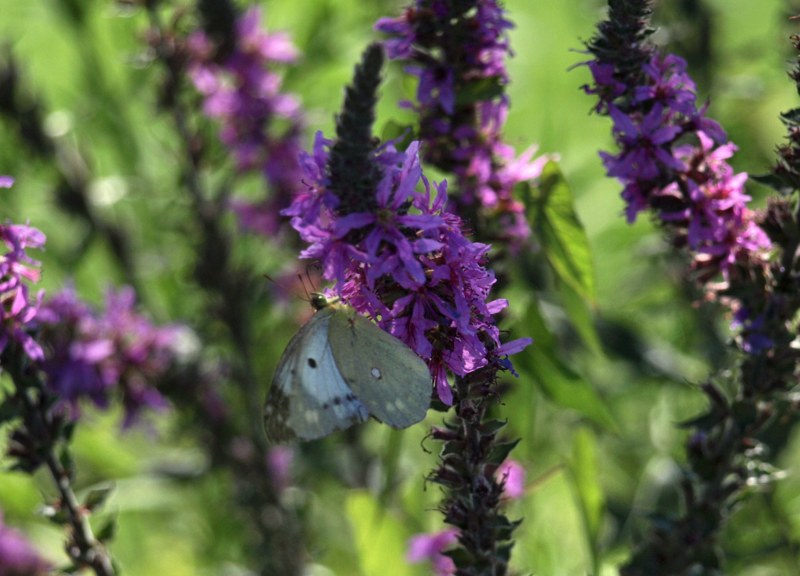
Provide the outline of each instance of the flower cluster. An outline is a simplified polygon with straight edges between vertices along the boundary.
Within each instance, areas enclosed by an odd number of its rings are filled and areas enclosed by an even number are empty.
[[[50,564],[42,558],[27,539],[20,533],[4,524],[0,513],[0,575],[16,576],[33,576],[49,574],[51,568]]]
[[[458,195],[451,196],[455,211],[475,222],[478,233],[487,238],[508,243],[512,249],[519,248],[530,235],[523,204],[514,198],[513,190],[518,183],[537,179],[550,156],[533,160],[536,148],[532,147],[515,159],[515,150],[502,141],[501,134],[508,111],[509,101],[502,88],[509,81],[504,62],[510,50],[507,34],[512,25],[496,1],[449,3],[426,0],[418,0],[399,17],[379,19],[375,28],[392,36],[384,43],[390,58],[412,62],[406,70],[419,78],[416,109],[420,116],[420,138],[425,144],[426,160],[441,169],[455,174]]]
[[[447,369],[457,375],[464,375],[492,363],[503,366],[502,356],[519,352],[531,339],[521,339],[501,345],[499,331],[492,316],[507,306],[506,300],[486,301],[495,279],[493,273],[483,266],[489,246],[469,241],[464,235],[460,218],[446,210],[446,183],[431,184],[422,174],[416,141],[403,153],[390,144],[381,148],[373,159],[382,169],[382,177],[375,193],[376,208],[339,216],[337,209],[340,200],[330,191],[325,174],[330,142],[318,133],[313,154],[303,157],[306,189],[284,213],[292,217],[292,225],[309,245],[300,257],[320,259],[325,278],[336,281],[334,292],[359,311],[379,320],[381,326],[407,344],[429,364],[440,400],[452,404],[452,392],[447,382]],[[416,190],[421,183],[423,191]]]
[[[38,282],[40,278],[39,262],[31,258],[25,251],[30,248],[43,248],[46,238],[42,232],[30,226],[7,223],[0,225],[0,238],[5,246],[5,252],[0,257],[0,354],[11,343],[17,343],[31,360],[38,361],[44,357],[41,348],[28,331],[29,325],[36,317],[43,295],[42,290],[34,297],[30,296],[28,283]],[[7,176],[0,176],[0,188],[8,188],[13,185],[14,179]]]
[[[700,280],[705,281],[720,275],[727,280],[729,271],[735,263],[756,259],[771,246],[769,238],[754,220],[754,213],[746,207],[750,197],[743,192],[746,173],[736,174],[727,162],[736,149],[716,122],[705,116],[705,108],[697,109],[695,85],[687,74],[685,61],[673,55],[662,56],[654,53],[644,66],[635,86],[630,86],[615,76],[614,64],[592,61],[588,63],[595,84],[584,90],[601,98],[596,110],[608,113],[614,122],[614,134],[620,149],[618,154],[600,153],[608,173],[622,182],[628,220],[633,221],[641,210],[652,209],[673,232],[676,245],[687,245],[694,255],[694,266]]]
[[[166,406],[166,401],[152,385],[165,375],[175,360],[177,338],[181,329],[175,326],[157,327],[135,311],[135,292],[128,287],[116,292],[107,292],[105,310],[100,314],[80,300],[72,289],[67,289],[48,299],[42,306],[37,317],[40,330],[40,339],[47,351],[42,367],[47,375],[48,385],[76,418],[80,400],[88,399],[101,408],[107,408],[113,394],[121,398],[125,413],[124,427],[135,422],[143,408],[159,409]]]
[[[197,31],[188,38],[189,72],[196,88],[204,97],[204,113],[221,122],[220,140],[233,153],[239,172],[261,171],[271,191],[270,197],[264,201],[255,203],[238,199],[233,201],[231,207],[237,214],[243,227],[270,236],[278,229],[278,211],[288,205],[299,180],[298,164],[303,128],[300,105],[296,98],[281,91],[281,78],[272,68],[277,64],[292,63],[298,54],[286,33],[265,33],[260,28],[261,15],[259,8],[250,8],[236,20],[232,49],[223,54],[218,53],[217,46],[204,31]]]

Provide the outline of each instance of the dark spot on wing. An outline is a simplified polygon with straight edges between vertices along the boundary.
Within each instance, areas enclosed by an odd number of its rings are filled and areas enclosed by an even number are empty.
[[[308,364],[311,368],[315,368],[317,367],[317,363],[315,359],[313,358],[308,358],[307,360]]]
[[[279,387],[272,387],[270,391],[264,411],[264,421],[265,429],[268,439],[272,442],[282,442],[290,440],[296,437],[296,432],[287,425],[287,421],[290,411],[290,405],[289,397],[282,392]]]
[[[333,406],[339,406],[346,402],[352,402],[356,400],[356,397],[352,394],[345,396],[336,396],[330,400],[332,401],[323,403],[322,409],[327,409]]]

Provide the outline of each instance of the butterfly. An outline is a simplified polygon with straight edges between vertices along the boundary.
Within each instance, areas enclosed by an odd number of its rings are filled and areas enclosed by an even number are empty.
[[[403,429],[425,418],[430,401],[432,384],[428,366],[408,346],[348,306],[315,293],[311,303],[317,311],[289,342],[279,361],[264,407],[264,420],[266,435],[271,442],[316,439],[367,420],[371,416],[394,428]]]

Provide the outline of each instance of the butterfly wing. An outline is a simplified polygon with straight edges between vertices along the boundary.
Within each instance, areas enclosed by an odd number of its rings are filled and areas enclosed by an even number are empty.
[[[429,406],[432,388],[430,373],[425,363],[405,344],[350,308],[338,305],[331,305],[335,311],[331,317],[328,338],[339,371],[347,384],[375,418],[395,428],[405,428],[424,419]]]
[[[292,338],[279,361],[264,409],[265,428],[268,439],[273,442],[282,442],[294,439],[309,440],[319,438],[367,419],[369,415],[368,410],[347,385],[338,370],[328,338],[331,311],[326,308],[319,312]]]

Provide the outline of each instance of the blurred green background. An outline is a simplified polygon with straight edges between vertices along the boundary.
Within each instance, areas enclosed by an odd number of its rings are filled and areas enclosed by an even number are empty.
[[[588,81],[583,45],[605,13],[598,1],[533,2],[517,0],[504,4],[517,27],[510,33],[515,56],[509,63],[511,108],[505,138],[520,151],[537,142],[542,153],[557,153],[591,243],[598,287],[594,313],[602,351],[584,345],[566,320],[555,289],[538,290],[536,297],[569,373],[559,372],[547,387],[535,385],[527,370],[531,356],[516,361],[522,377],[508,382],[509,391],[497,414],[522,441],[512,455],[526,467],[529,488],[524,499],[509,504],[511,518],[523,518],[511,561],[520,573],[554,575],[614,574],[650,510],[675,510],[684,434],[675,426],[704,406],[695,384],[732,364],[726,350],[727,322],[711,308],[691,306],[695,295],[681,280],[682,262],[667,251],[658,231],[643,217],[632,227],[624,222],[618,184],[606,178],[596,151],[611,148],[610,121],[588,113],[594,102],[579,88]],[[184,229],[188,200],[178,181],[176,137],[170,120],[155,111],[157,66],[148,62],[144,37],[148,24],[141,9],[101,0],[0,0],[0,39],[18,60],[25,83],[43,100],[49,133],[80,151],[90,164],[92,209],[130,234],[147,310],[156,320],[198,323],[201,295],[188,279],[191,251]],[[182,433],[173,415],[156,415],[149,426],[119,432],[119,414],[102,414],[88,408],[75,440],[80,488],[111,480],[117,488],[104,513],[118,516],[119,526],[111,550],[127,574],[241,574],[242,524],[228,502],[231,480],[225,473],[204,474],[204,448]],[[403,576],[429,574],[429,566],[405,563],[406,542],[413,533],[440,529],[439,488],[423,482],[436,461],[437,445],[423,437],[443,416],[432,411],[427,421],[401,434],[371,422],[362,437],[370,458],[369,477],[355,489],[349,479],[352,463],[334,438],[315,443],[295,459],[292,486],[284,496],[302,512],[315,574]],[[789,5],[777,0],[711,0],[704,2],[658,2],[656,39],[688,59],[702,98],[711,98],[710,115],[720,121],[741,151],[732,160],[737,171],[767,172],[784,132],[777,114],[796,105],[794,86],[785,76],[791,59]],[[308,112],[309,136],[319,129],[330,135],[343,90],[365,45],[378,37],[371,29],[376,18],[398,14],[403,3],[348,0],[278,0],[262,3],[267,29],[288,31],[304,57],[285,72],[285,89],[298,95]],[[125,282],[104,243],[96,238],[84,246],[89,230],[54,203],[54,168],[26,151],[6,119],[0,120],[0,173],[17,177],[16,187],[0,196],[1,217],[30,223],[47,233],[43,287],[53,293],[70,278],[84,297],[98,303],[107,285]],[[749,498],[730,522],[723,538],[731,574],[762,576],[800,573],[792,552],[799,537],[800,481],[792,474],[772,490]],[[50,558],[61,560],[62,534],[34,514],[51,480],[4,472],[0,477],[0,504],[8,523],[21,526]],[[307,305],[275,303],[258,319],[259,375],[265,394],[275,362],[297,324],[289,310]],[[259,238],[239,236],[234,254],[257,275],[277,273],[291,252],[276,251]],[[395,64],[388,69],[377,125],[408,117],[395,103],[413,95],[414,86]],[[529,335],[531,287],[520,273],[504,295],[511,303],[507,326],[518,336]],[[799,459],[794,438],[773,461],[791,471]],[[754,201],[762,205],[769,191],[751,184]],[[257,189],[257,182],[243,182],[245,190]]]

